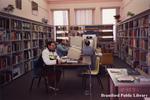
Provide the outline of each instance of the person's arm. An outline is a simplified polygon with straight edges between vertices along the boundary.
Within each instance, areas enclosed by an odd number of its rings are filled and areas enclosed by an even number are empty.
[[[50,60],[49,57],[49,51],[48,53],[45,49],[42,53],[42,58],[45,64],[48,65],[52,65],[56,64],[56,60]]]

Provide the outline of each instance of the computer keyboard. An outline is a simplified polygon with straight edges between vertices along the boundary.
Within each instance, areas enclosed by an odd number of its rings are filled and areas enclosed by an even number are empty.
[[[75,64],[79,62],[76,60],[69,60],[71,59],[67,60],[67,63],[70,63]]]

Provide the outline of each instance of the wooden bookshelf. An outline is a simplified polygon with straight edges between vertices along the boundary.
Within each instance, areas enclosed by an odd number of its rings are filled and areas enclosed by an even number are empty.
[[[57,42],[62,39],[64,39],[68,40],[69,38],[68,39],[69,35],[69,26],[67,25],[57,25],[56,27],[55,25],[55,30],[56,40]]]
[[[49,40],[53,39],[53,26],[52,26],[38,22],[31,20],[8,14],[7,14],[0,12],[0,85],[3,84],[5,84],[12,81],[12,80],[17,78],[24,74],[32,69],[32,60],[38,57],[43,49],[44,49],[46,41]]]
[[[70,26],[70,31],[69,36],[82,36],[84,34],[88,34],[90,35],[95,34],[97,37],[97,47],[101,47],[104,53],[105,52],[112,52],[114,51],[114,47],[113,32],[113,25],[80,25],[78,26]]]
[[[118,55],[121,59],[126,61],[129,65],[133,66],[134,63],[137,62],[139,63],[137,67],[138,67],[146,72],[150,74],[150,65],[148,65],[150,57],[148,57],[148,56],[150,52],[150,18],[150,10],[147,10],[131,18],[126,20],[119,23],[118,22],[117,29],[117,43]]]

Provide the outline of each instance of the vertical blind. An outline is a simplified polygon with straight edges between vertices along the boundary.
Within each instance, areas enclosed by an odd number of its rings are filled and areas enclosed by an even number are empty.
[[[68,25],[69,24],[68,19],[68,10],[58,10],[60,11],[56,10],[56,12],[54,9],[53,13],[53,17],[54,21],[53,19],[54,23],[53,21],[54,25]]]
[[[77,9],[79,10],[75,10],[75,21],[76,25],[92,25],[93,23],[93,9]]]

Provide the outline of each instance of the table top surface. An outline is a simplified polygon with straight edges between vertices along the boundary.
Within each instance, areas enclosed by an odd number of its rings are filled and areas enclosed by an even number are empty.
[[[130,75],[127,73],[127,69],[125,68],[107,68],[108,73],[110,77],[113,82],[114,85],[117,86],[149,86],[150,88],[150,76],[145,76],[145,75],[141,73],[140,75]]]

